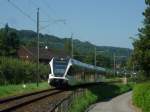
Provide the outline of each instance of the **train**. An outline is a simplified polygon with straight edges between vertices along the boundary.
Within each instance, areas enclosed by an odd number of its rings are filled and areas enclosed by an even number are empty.
[[[83,84],[97,82],[103,81],[104,77],[108,72],[105,68],[92,65],[84,63],[72,58],[57,57],[53,57],[49,63],[50,67],[50,72],[48,80],[49,85],[53,86],[54,87],[60,88],[61,87],[73,86]]]

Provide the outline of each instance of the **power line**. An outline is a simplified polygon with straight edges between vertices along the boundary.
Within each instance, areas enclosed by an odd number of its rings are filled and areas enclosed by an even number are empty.
[[[50,23],[40,28],[40,30],[44,30],[50,26],[51,24],[52,26],[52,23]],[[53,22],[54,25],[55,22]]]
[[[52,11],[56,18],[61,18],[59,17],[58,16],[56,13],[56,12],[47,1],[48,0],[42,0],[42,1],[45,5],[45,6],[51,10],[52,10]],[[58,21],[62,21],[64,24],[64,25],[68,27],[68,29],[72,29],[68,24],[67,20],[65,19],[58,19]]]
[[[54,23],[59,22],[65,23],[63,24],[66,25],[67,24],[66,19],[59,19],[61,18],[57,16],[55,11],[46,0],[42,0],[43,5],[53,12],[54,16],[55,15],[54,19],[55,17]],[[48,28],[50,24],[45,26],[44,27],[43,29],[47,28],[47,26]]]
[[[50,18],[48,21],[43,21],[46,22],[53,22],[51,23],[50,23],[40,28],[40,30],[46,29],[47,28],[51,25],[58,22],[63,22],[64,24],[67,28],[67,29],[71,30],[70,29],[72,30],[72,28],[67,24],[65,19],[57,19],[57,20],[52,17],[43,10],[42,12],[45,13],[46,17],[47,15],[49,19]],[[32,21],[36,23],[36,22],[32,17],[19,7],[10,0],[8,0],[9,3],[21,13]],[[53,14],[54,12],[54,11],[50,5],[48,4],[49,3],[44,0],[42,0],[42,2],[45,6],[51,10],[53,10]],[[30,2],[32,2],[32,3],[36,8],[39,7],[35,2],[33,2],[33,0],[30,0]],[[50,21],[51,18],[52,20],[53,18],[54,22]],[[56,14],[55,15],[56,17]]]
[[[62,19],[58,20],[55,20],[53,23],[54,24],[58,22],[64,22],[62,23],[66,24],[66,21]],[[46,26],[42,27],[41,27],[40,31],[41,30],[48,28],[52,23],[47,24]]]
[[[49,9],[53,11],[53,15],[54,13],[56,18],[60,18],[61,17],[58,17],[55,11],[47,1],[48,0],[42,0],[42,3]],[[72,28],[68,23],[66,19],[65,20],[64,24],[67,29],[72,31],[70,32],[72,33],[73,32]],[[59,20],[60,20],[61,19],[59,19]],[[62,20],[63,20],[63,19],[62,18]]]
[[[33,3],[31,4],[34,5],[37,9],[39,6],[41,11],[42,9],[42,12],[46,15],[44,16],[48,16],[48,18],[51,18],[48,20],[43,22],[46,22],[50,21],[50,19],[51,19],[56,20],[54,18],[47,13],[46,12],[45,10],[38,5],[32,0],[28,0]],[[44,21],[40,21],[42,22]]]
[[[21,13],[32,21],[35,22],[36,22],[33,18],[20,8],[10,0],[8,0],[9,3]]]
[[[56,12],[54,10],[46,0],[42,0],[43,5],[45,5],[45,7],[46,7],[52,11],[55,16],[55,18],[59,18],[56,14]]]
[[[58,19],[56,20],[52,23],[50,23],[40,29],[41,30],[45,29],[43,30],[47,29],[50,25],[57,23],[55,22],[60,22],[64,23],[64,28],[65,26],[68,31],[69,29],[71,33],[73,33],[73,29],[70,25],[70,23],[69,25],[66,19]],[[59,17],[58,17],[55,11],[51,6],[47,0],[42,0],[43,5],[53,12],[53,14],[56,16],[53,18],[61,18]]]
[[[46,16],[48,16],[48,18],[50,18],[49,20],[46,21],[41,21],[41,22],[51,22],[50,19],[53,19],[53,22],[46,25],[40,28],[40,30],[44,30],[47,29],[50,25],[57,23],[57,22],[61,22],[64,23],[65,27],[69,30],[71,30],[71,34],[73,31],[72,31],[72,27],[70,27],[70,25],[68,25],[68,23],[66,22],[66,19],[59,19],[60,17],[57,16],[55,11],[46,0],[43,0],[41,1],[44,6],[44,7],[47,7],[49,10],[51,10],[55,16],[55,17],[51,17],[50,14],[46,13],[46,11],[44,10],[42,12],[45,13]],[[33,0],[30,0],[30,2],[32,2],[33,5],[36,7],[39,7],[39,5],[36,4]],[[57,19],[58,18],[58,19]]]
[[[49,15],[51,14],[46,13],[46,12],[42,7],[41,9],[42,11],[45,15],[46,16],[48,17],[48,20],[40,20],[40,22],[46,22],[44,23],[48,22],[46,23],[50,22],[50,23],[40,28],[40,30],[43,30],[48,28],[49,26],[58,22],[64,22],[62,23],[66,24],[66,20],[62,19],[56,19],[51,16]],[[32,4],[32,5],[37,8],[37,7],[41,7],[39,5],[32,0],[28,0],[33,3]],[[52,18],[53,21],[51,21]],[[42,3],[43,3],[43,2],[42,1]],[[46,6],[47,8],[47,5]]]

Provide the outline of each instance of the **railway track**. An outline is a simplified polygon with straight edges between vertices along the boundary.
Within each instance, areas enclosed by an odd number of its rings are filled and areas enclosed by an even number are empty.
[[[53,111],[54,108],[57,107],[58,103],[60,102],[69,96],[74,91],[80,88],[84,89],[85,88],[89,88],[87,87],[92,86],[104,84],[104,82],[95,82],[97,83],[81,84],[83,85],[74,86],[70,88],[67,90],[49,89],[35,92],[25,94],[17,96],[7,98],[3,99],[0,99],[0,112],[48,112],[46,111],[50,112]],[[112,83],[111,81],[110,83]]]
[[[9,112],[17,109],[27,105],[29,104],[45,98],[50,96],[55,95],[59,93],[63,92],[63,90],[52,89],[48,89],[46,90],[35,92],[30,93],[18,96],[16,96],[4,99],[0,99],[0,112]]]

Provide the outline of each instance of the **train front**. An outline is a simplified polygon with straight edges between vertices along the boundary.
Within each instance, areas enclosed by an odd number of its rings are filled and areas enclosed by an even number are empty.
[[[68,79],[65,78],[67,77],[65,77],[67,73],[67,68],[68,70],[67,66],[68,68],[69,59],[67,58],[54,58],[50,61],[49,65],[50,63],[51,73],[49,75],[48,83],[52,86],[57,87],[61,88],[59,87],[64,87],[68,86]]]

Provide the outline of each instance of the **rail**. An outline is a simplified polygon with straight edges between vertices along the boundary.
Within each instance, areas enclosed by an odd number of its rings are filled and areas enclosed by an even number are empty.
[[[64,90],[49,89],[46,90],[35,92],[30,93],[18,96],[8,98],[4,99],[1,99],[0,102],[0,112],[4,112],[13,110],[19,108],[28,104],[44,98],[49,96],[57,94],[63,91]]]
[[[72,94],[66,97],[62,100],[57,103],[51,110],[48,111],[52,112],[68,112],[71,105],[73,101],[74,100],[79,96],[83,96],[86,91],[85,87],[84,89],[79,88],[81,89],[78,89],[72,92]]]

